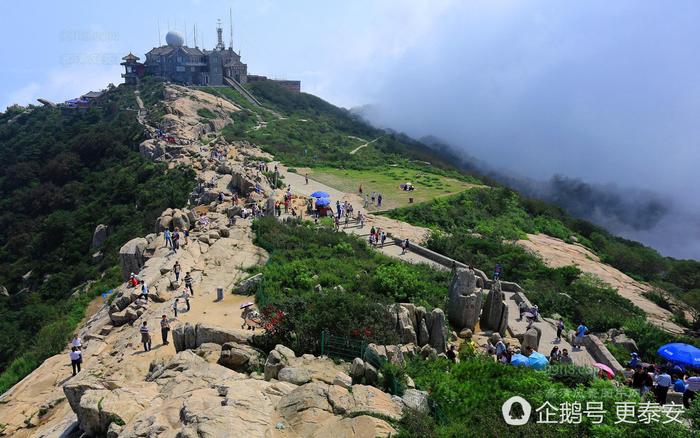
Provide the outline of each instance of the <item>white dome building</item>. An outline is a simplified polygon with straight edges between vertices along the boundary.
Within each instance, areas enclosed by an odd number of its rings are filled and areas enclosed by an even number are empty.
[[[179,32],[170,30],[166,35],[165,39],[168,46],[173,47],[180,47],[184,46],[184,38]]]

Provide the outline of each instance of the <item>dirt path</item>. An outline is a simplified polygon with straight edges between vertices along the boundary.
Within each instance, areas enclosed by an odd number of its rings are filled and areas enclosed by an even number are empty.
[[[359,146],[350,152],[351,155],[353,155],[357,153],[360,149],[364,148],[380,139],[383,136],[380,136],[376,138]]]
[[[613,267],[602,263],[596,255],[582,245],[578,244],[570,244],[556,238],[541,234],[528,234],[528,240],[519,240],[517,244],[539,255],[549,267],[559,267],[571,265],[576,265],[582,272],[593,274],[617,290],[620,295],[628,299],[645,312],[649,321],[673,333],[683,333],[683,329],[671,321],[673,314],[669,311],[658,306],[643,295],[644,293],[652,290],[651,286],[637,281]]]

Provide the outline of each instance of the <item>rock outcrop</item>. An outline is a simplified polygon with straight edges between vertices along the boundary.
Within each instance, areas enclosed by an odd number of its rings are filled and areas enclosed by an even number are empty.
[[[144,238],[139,237],[131,240],[122,246],[119,252],[121,270],[124,280],[128,279],[131,273],[138,273],[144,265],[146,260],[144,253],[149,242]]]
[[[450,322],[455,329],[460,330],[466,328],[473,330],[479,320],[482,303],[482,295],[481,290],[477,289],[477,278],[473,271],[468,269],[458,268],[456,271],[449,289],[447,309],[447,314]]]
[[[91,242],[91,246],[90,247],[92,251],[102,246],[107,237],[108,229],[107,225],[102,224],[98,224],[94,230]]]
[[[491,289],[487,295],[486,301],[481,315],[480,324],[481,329],[498,332],[501,336],[505,336],[508,323],[508,309],[501,287],[501,281],[496,281],[492,283]]]

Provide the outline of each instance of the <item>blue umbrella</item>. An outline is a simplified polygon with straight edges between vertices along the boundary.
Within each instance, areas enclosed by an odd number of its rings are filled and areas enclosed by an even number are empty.
[[[316,206],[319,207],[326,206],[330,204],[331,202],[329,198],[325,197],[316,200]]]
[[[669,343],[659,348],[657,352],[660,356],[672,362],[687,365],[694,367],[700,367],[700,349],[688,344],[680,343]]]
[[[511,365],[520,366],[527,366],[528,364],[528,357],[521,354],[516,354],[512,356],[510,363]]]
[[[542,354],[538,352],[532,352],[528,358],[528,366],[534,369],[540,370],[545,368],[549,363],[546,357]]]
[[[318,198],[328,198],[331,196],[327,193],[322,191],[316,191],[311,194],[311,197]]]

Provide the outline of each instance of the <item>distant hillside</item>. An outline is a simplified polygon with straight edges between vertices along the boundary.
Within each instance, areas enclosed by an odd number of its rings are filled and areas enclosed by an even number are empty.
[[[375,168],[391,163],[447,174],[497,187],[504,187],[505,179],[491,173],[482,174],[483,164],[457,156],[452,148],[435,138],[419,141],[402,134],[372,127],[357,113],[338,108],[312,95],[291,93],[274,83],[256,83],[249,86],[251,90],[263,103],[284,115],[285,119],[268,123],[267,128],[248,132],[246,136],[289,165],[310,167],[327,166],[364,169]],[[529,197],[535,192],[526,190],[521,194],[507,190],[488,192],[494,196],[483,196],[466,205],[456,197],[450,210],[438,210],[439,214],[427,212],[427,206],[410,209],[395,216],[421,226],[439,227],[450,232],[472,230],[490,237],[517,239],[529,232],[540,232],[567,240],[574,238],[598,255],[602,260],[634,278],[652,283],[660,289],[652,298],[662,307],[671,309],[678,298],[692,307],[690,312],[697,315],[696,321],[685,321],[679,316],[679,323],[696,329],[700,323],[700,262],[664,257],[653,249],[636,242],[615,236],[602,227],[585,220],[578,219],[556,205]],[[593,188],[580,186],[566,191],[567,205],[579,205],[577,212],[594,202],[604,203],[608,199],[608,208],[626,216],[622,219],[633,221],[651,220],[661,206],[651,203],[633,211],[620,211],[624,206],[614,207],[615,199],[597,197]],[[380,139],[360,154],[349,154],[357,145],[349,136]],[[478,253],[478,243],[471,238],[464,241],[462,251]],[[482,262],[495,263],[497,253]],[[450,200],[441,200],[436,205],[448,204]],[[510,209],[513,202],[518,204],[516,211]],[[481,218],[468,219],[481,212]],[[322,123],[307,123],[311,119]]]

